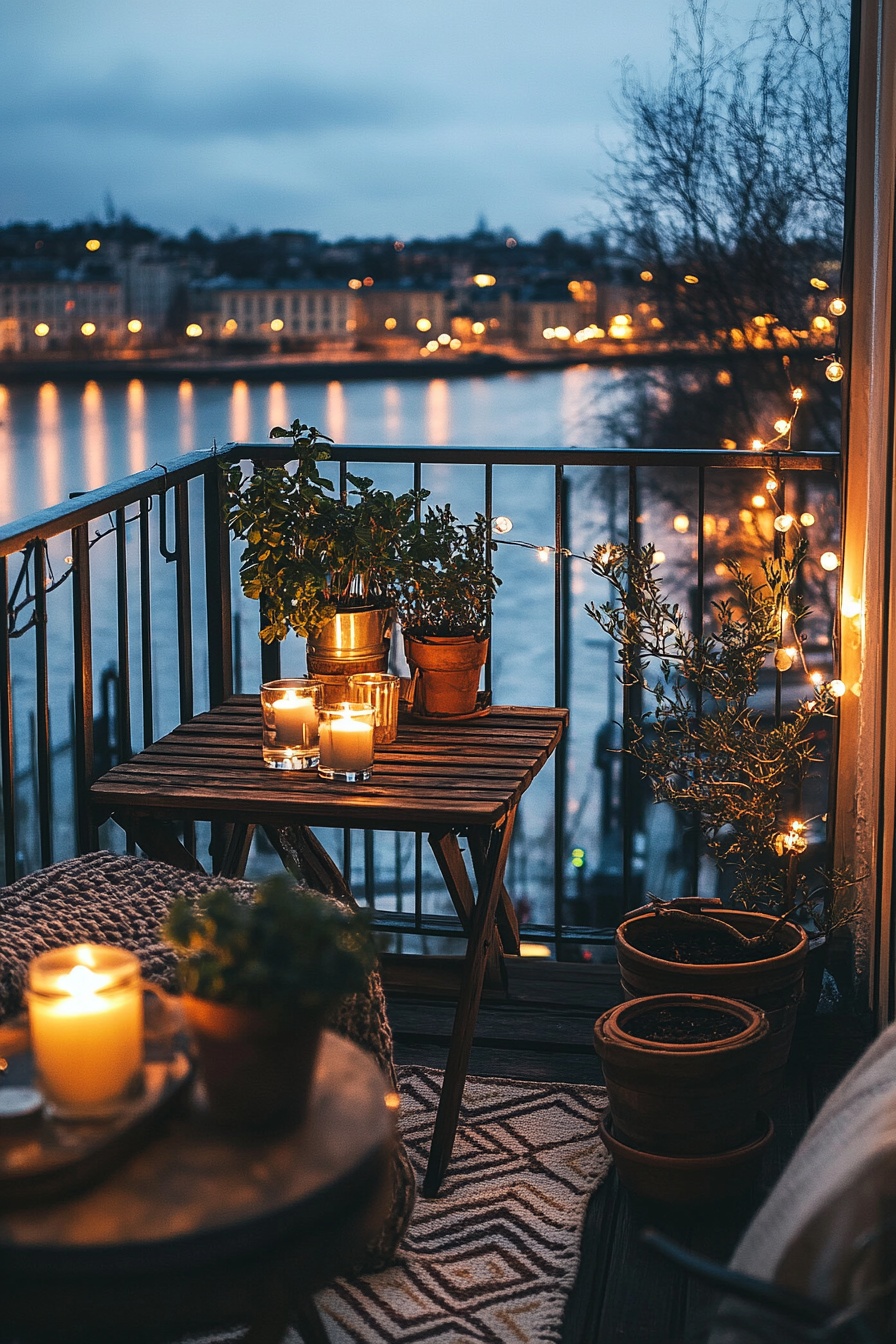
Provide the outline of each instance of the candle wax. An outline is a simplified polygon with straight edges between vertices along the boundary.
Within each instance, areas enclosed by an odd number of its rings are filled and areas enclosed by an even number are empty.
[[[76,971],[85,971],[96,984],[92,991],[87,981],[75,985],[77,992],[66,992],[72,972],[59,976],[60,997],[49,999],[32,998],[29,1007],[30,1028],[34,1056],[45,1090],[54,1102],[65,1105],[90,1106],[111,1102],[122,1095],[142,1067],[143,1051],[142,991],[137,983],[99,994],[106,977],[96,975],[85,967],[75,967]]]
[[[345,772],[355,772],[368,769],[373,761],[373,724],[349,717],[322,722],[320,729],[320,763],[327,768]]]
[[[297,694],[295,689],[290,688],[286,690],[281,698],[273,702],[275,732],[279,744],[286,747],[306,747],[312,745],[316,739],[318,728],[318,710],[311,696]]]

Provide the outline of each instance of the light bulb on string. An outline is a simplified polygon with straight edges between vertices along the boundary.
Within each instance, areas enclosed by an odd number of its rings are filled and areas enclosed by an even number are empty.
[[[786,533],[793,525],[795,521],[792,515],[788,513],[782,513],[775,518],[773,525],[776,531],[782,533]]]
[[[810,512],[803,512],[800,516],[800,524],[805,527],[810,527],[814,525],[816,521],[815,515]]]
[[[777,478],[769,477],[766,479],[765,486],[766,490],[770,492],[777,490],[778,486]]]
[[[785,434],[790,428],[791,423],[790,420],[780,418],[774,422],[774,428],[778,434]]]
[[[512,530],[513,526],[512,520],[505,516],[499,516],[493,520],[492,528],[495,533],[501,534],[505,534]]]
[[[834,551],[826,551],[819,557],[819,563],[823,570],[827,572],[833,572],[838,568],[840,563],[839,557]]]
[[[765,446],[764,442],[761,439],[755,438],[752,441],[751,446],[753,451],[762,451]]]
[[[835,297],[828,306],[828,310],[834,317],[841,317],[847,312],[847,303],[840,297]]]
[[[841,381],[844,376],[845,370],[844,365],[837,359],[832,357],[827,363],[825,371],[825,375],[828,380],[835,383]]]
[[[847,689],[845,683],[839,679],[833,679],[828,684],[828,689],[835,698],[840,698],[845,695]]]
[[[797,387],[792,390],[791,396],[794,402],[799,403],[804,399],[804,392],[802,388]]]
[[[774,657],[774,663],[775,669],[779,672],[785,672],[790,670],[793,664],[793,660],[788,649],[780,648],[776,650]]]

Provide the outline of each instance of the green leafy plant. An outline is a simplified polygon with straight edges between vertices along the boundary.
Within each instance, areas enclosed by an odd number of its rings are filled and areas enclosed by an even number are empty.
[[[411,573],[400,582],[397,593],[397,609],[403,626],[411,635],[474,636],[481,638],[487,632],[490,604],[501,582],[492,568],[492,556],[497,544],[492,540],[489,520],[477,513],[472,524],[461,523],[449,505],[428,508],[417,529],[414,566]]]
[[[611,601],[586,609],[619,648],[624,681],[649,697],[653,706],[635,722],[626,747],[652,785],[655,798],[696,819],[710,855],[733,875],[732,903],[796,919],[826,933],[849,921],[856,912],[843,897],[855,879],[848,873],[831,870],[808,874],[801,865],[808,846],[805,821],[792,819],[799,808],[802,784],[819,758],[816,742],[818,719],[834,715],[836,699],[824,682],[786,714],[770,716],[757,707],[760,671],[770,660],[783,669],[793,657],[782,647],[786,621],[794,636],[807,613],[796,586],[807,543],[801,539],[761,562],[762,579],[756,579],[735,561],[727,562],[735,595],[713,603],[714,628],[707,633],[690,631],[679,606],[666,600],[654,568],[654,547],[596,546],[591,568],[610,585]]]
[[[326,1009],[347,995],[362,991],[376,958],[368,920],[362,912],[349,911],[316,892],[300,888],[289,877],[277,875],[260,884],[251,903],[240,900],[226,887],[211,890],[193,901],[181,897],[173,902],[162,928],[162,936],[179,951],[179,980],[184,991],[203,1000],[261,1009],[274,1015],[288,1016],[297,1009]]]
[[[259,636],[267,644],[284,639],[290,629],[303,636],[314,636],[339,609],[355,606],[391,606],[397,587],[411,575],[421,543],[417,514],[427,491],[409,491],[396,497],[389,491],[374,489],[370,478],[348,474],[349,499],[339,498],[331,481],[321,475],[318,464],[329,458],[329,439],[316,428],[295,420],[289,428],[272,428],[271,438],[291,438],[296,460],[281,466],[263,466],[245,476],[239,464],[225,465],[226,520],[234,536],[246,542],[240,565],[241,585],[246,596],[263,602],[265,617]]]

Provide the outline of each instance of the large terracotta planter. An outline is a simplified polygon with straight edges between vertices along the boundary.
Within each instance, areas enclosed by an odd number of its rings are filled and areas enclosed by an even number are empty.
[[[646,1152],[623,1142],[615,1132],[611,1117],[603,1117],[598,1126],[601,1139],[614,1161],[620,1181],[634,1196],[675,1205],[708,1204],[740,1198],[755,1192],[761,1178],[763,1153],[773,1136],[773,1124],[764,1114],[756,1120],[754,1137],[741,1147],[721,1153],[701,1156],[673,1156]]]
[[[708,995],[672,994],[643,997],[618,1005],[602,1015],[594,1025],[594,1044],[602,1063],[616,1139],[650,1153],[680,1156],[704,1156],[739,1148],[755,1139],[760,1075],[769,1036],[769,1024],[762,1011],[739,1001]]]
[[[790,1049],[802,988],[808,941],[805,931],[790,923],[781,924],[778,936],[779,951],[754,962],[708,963],[666,960],[644,949],[657,916],[649,912],[626,917],[617,929],[615,942],[623,989],[628,998],[676,992],[700,993],[738,999],[763,1010],[769,1019],[770,1039],[760,1086],[760,1099],[765,1099],[780,1086]],[[702,906],[700,912],[730,925],[746,936],[756,936],[776,922],[772,915],[724,909],[710,902]]]
[[[368,607],[340,611],[314,636],[308,638],[306,648],[307,669],[310,676],[347,677],[353,673],[385,671],[387,667],[389,647],[388,639],[394,617],[393,608]]]
[[[417,677],[414,694],[414,712],[431,717],[461,717],[476,712],[481,671],[488,654],[488,637],[478,638],[472,635],[459,637],[437,636],[419,637],[405,632],[404,641],[405,651],[412,674]]]
[[[199,1077],[204,1087],[211,1115],[225,1125],[244,1128],[299,1124],[305,1117],[323,1025],[323,1014],[303,1014],[285,1025],[257,1009],[207,1001],[187,994],[182,996],[183,1010],[195,1047]]]

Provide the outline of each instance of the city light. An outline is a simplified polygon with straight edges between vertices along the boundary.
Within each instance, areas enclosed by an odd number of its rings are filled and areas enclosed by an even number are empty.
[[[569,340],[572,334],[569,328],[561,325],[554,329],[555,338],[562,340]]]
[[[428,342],[426,347],[429,352],[435,352],[439,350],[439,344],[438,340],[433,339]]]
[[[817,277],[812,277],[810,280],[810,285],[814,288],[820,291],[826,291],[829,287],[827,282]]]
[[[80,326],[80,333],[86,337],[92,336],[96,331],[96,325],[90,321],[86,321]]]
[[[451,338],[450,334],[444,332],[439,335],[437,339],[440,346],[445,346],[450,344]]]
[[[386,330],[394,330],[397,326],[397,319],[393,317],[387,317],[384,322],[384,326]]]
[[[48,335],[50,331],[49,325],[45,322],[39,322],[34,329],[34,334],[40,337],[44,337]]]
[[[699,283],[699,279],[696,275],[690,274],[686,274],[684,277],[684,283],[691,285],[695,285]]]
[[[611,337],[619,340],[630,339],[632,335],[632,317],[628,314],[618,314],[612,317],[608,330]]]
[[[85,246],[86,250],[93,252],[95,252],[99,250],[101,246],[101,241],[95,238],[91,238],[86,241]]]
[[[553,340],[555,336],[555,329],[552,327],[547,327],[543,329],[542,335],[544,339],[549,340]]]
[[[486,327],[484,323],[480,321],[475,321],[472,325],[472,333],[476,335],[481,335],[485,333]]]
[[[460,349],[462,345],[462,341],[458,338],[455,337],[450,340],[449,347],[450,349],[455,350]]]
[[[348,287],[353,290],[358,290],[362,288],[363,284],[362,280],[358,278],[353,278],[348,281]]]
[[[829,318],[823,315],[817,315],[812,319],[811,326],[813,330],[823,333],[829,333],[832,329],[832,324]]]
[[[230,335],[238,329],[238,323],[234,318],[229,318],[224,324],[224,332]]]
[[[281,332],[284,328],[284,321],[280,318],[274,318],[270,323],[271,332]]]
[[[142,329],[143,324],[141,320],[133,317],[127,324],[127,329],[130,333],[135,334],[139,333]]]
[[[422,317],[416,321],[416,328],[421,332],[427,332],[431,330],[432,324],[428,318]]]
[[[651,282],[654,278],[653,273],[649,270],[645,270],[640,271],[640,279],[645,282]]]
[[[689,518],[686,514],[680,513],[673,518],[672,525],[674,530],[680,534],[684,534],[689,530],[690,522]]]
[[[472,277],[473,283],[479,288],[491,287],[496,284],[496,277],[492,275],[483,273],[478,273]]]
[[[364,277],[363,282],[362,281],[364,287],[370,287],[374,285],[374,278],[368,275]]]
[[[754,508],[758,509],[767,506],[767,500],[765,495],[757,493],[752,498],[751,502]]]
[[[185,333],[188,337],[193,338],[201,337],[203,333],[201,325],[197,323],[191,323],[185,328]]]

